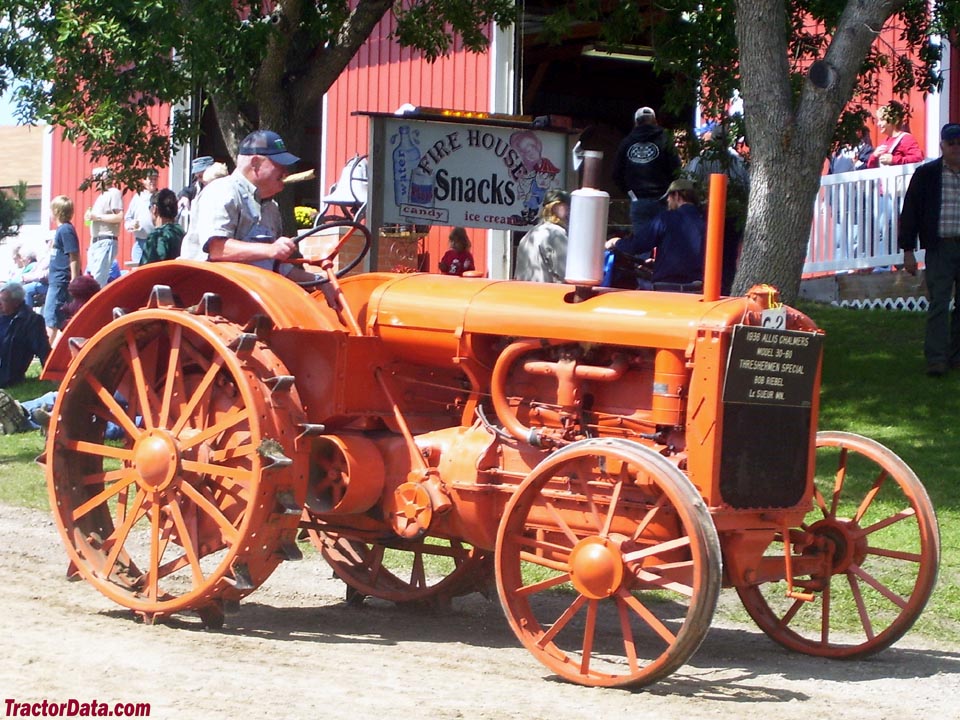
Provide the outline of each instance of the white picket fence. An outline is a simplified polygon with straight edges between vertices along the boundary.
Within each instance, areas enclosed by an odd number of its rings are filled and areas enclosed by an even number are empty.
[[[898,249],[898,217],[909,181],[919,163],[823,176],[817,198],[804,270],[804,276],[890,266],[902,262],[902,254]],[[918,262],[923,260],[922,252],[917,253]]]

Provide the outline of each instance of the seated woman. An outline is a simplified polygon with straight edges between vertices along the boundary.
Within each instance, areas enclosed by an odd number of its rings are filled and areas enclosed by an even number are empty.
[[[567,233],[566,228],[569,211],[570,196],[567,192],[551,188],[545,195],[540,211],[540,218],[537,225],[522,238],[518,246],[514,276],[514,280],[554,283],[563,283],[566,270],[567,244]]]
[[[147,237],[144,242],[140,265],[167,260],[172,260],[180,257],[181,245],[185,232],[176,221],[178,210],[177,196],[169,188],[164,188],[155,193],[151,198],[150,211],[155,228]]]

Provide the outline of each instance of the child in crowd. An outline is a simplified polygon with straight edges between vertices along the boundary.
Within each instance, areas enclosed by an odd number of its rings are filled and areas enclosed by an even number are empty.
[[[440,272],[444,274],[462,276],[465,271],[471,271],[475,269],[474,259],[470,251],[471,244],[464,227],[454,227],[449,236],[449,248],[439,263]]]
[[[74,207],[73,203],[67,196],[59,195],[51,200],[51,211],[57,225],[51,249],[48,285],[43,311],[48,337],[52,346],[59,331],[66,324],[61,311],[62,306],[69,301],[68,285],[72,280],[80,275],[79,240],[72,222]]]

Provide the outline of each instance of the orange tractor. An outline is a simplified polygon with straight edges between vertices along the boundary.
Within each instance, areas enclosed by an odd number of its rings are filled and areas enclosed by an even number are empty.
[[[222,624],[224,609],[258,588],[281,561],[301,559],[297,540],[309,538],[358,600],[369,595],[401,603],[445,600],[484,587],[494,575],[502,607],[520,642],[549,669],[571,682],[601,686],[645,685],[671,673],[692,656],[710,627],[721,587],[735,587],[748,613],[777,643],[806,654],[835,658],[862,657],[891,645],[911,627],[933,590],[939,559],[939,533],[932,505],[913,471],[891,451],[862,436],[817,430],[822,335],[807,316],[778,304],[775,291],[761,287],[746,297],[718,298],[715,261],[702,295],[614,290],[418,274],[367,273],[337,279],[336,247],[315,255],[327,282],[307,289],[266,270],[241,264],[180,262],[144,266],[106,287],[73,319],[43,372],[62,383],[43,456],[51,504],[74,573],[148,622],[189,610],[213,627]]]

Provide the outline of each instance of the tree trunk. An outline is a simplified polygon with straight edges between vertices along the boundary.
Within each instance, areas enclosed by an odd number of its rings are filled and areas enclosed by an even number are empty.
[[[842,107],[850,99],[859,70],[874,39],[888,17],[904,4],[904,0],[849,0],[822,60],[829,81],[816,85],[808,79],[802,80],[799,90],[791,86],[791,70],[787,54],[788,25],[785,0],[736,0],[736,22],[745,120],[752,161],[750,196],[742,250],[733,292],[741,295],[756,283],[776,285],[784,302],[792,304],[798,295],[819,179]]]

